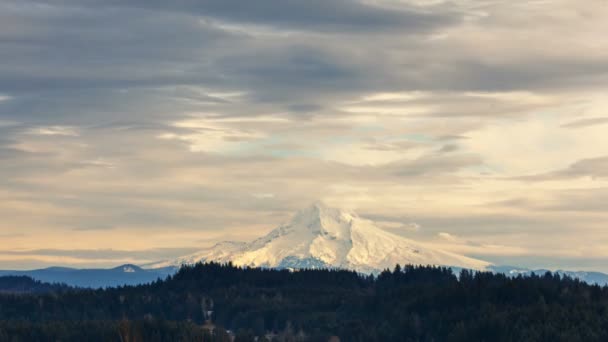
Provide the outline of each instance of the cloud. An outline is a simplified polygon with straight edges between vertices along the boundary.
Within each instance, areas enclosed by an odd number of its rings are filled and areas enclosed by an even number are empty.
[[[397,141],[381,142],[377,142],[374,138],[365,148],[372,150],[383,151],[397,151],[410,149],[415,148],[420,146],[420,144],[416,142],[407,140]]]
[[[608,189],[604,187],[593,188],[557,190],[550,191],[542,196],[517,197],[512,199],[488,203],[485,205],[492,206],[498,206],[520,210],[546,211],[554,214],[561,213],[581,213],[585,215],[595,215],[604,213],[608,208]]]
[[[439,234],[438,232],[438,237],[445,240],[450,241],[457,242],[455,241],[460,241],[460,239],[453,235],[449,233],[444,232],[440,232]]]
[[[382,218],[388,229],[436,243],[441,232],[483,245],[440,243],[466,253],[491,251],[493,245],[502,255],[531,254],[540,248],[545,256],[565,256],[591,250],[599,257],[605,254],[608,237],[598,228],[606,219],[602,212],[606,182],[605,88],[608,72],[608,47],[604,42],[608,9],[602,0],[591,0],[582,6],[574,0],[509,2],[367,1],[192,1],[8,0],[0,3],[0,207],[2,239],[15,248],[30,250],[74,250],[75,243],[87,250],[152,250],[163,247],[190,247],[196,241],[218,240],[225,236],[256,238],[290,217],[292,212],[318,198],[351,206],[370,217]],[[52,262],[83,263],[82,254],[56,255]],[[109,251],[92,264],[112,258]],[[117,258],[136,258],[116,251]]]
[[[450,174],[468,168],[470,168],[481,165],[482,161],[480,157],[472,154],[450,154],[445,156],[431,155],[426,155],[414,160],[407,160],[396,162],[385,167],[397,176],[406,177],[428,175]]]
[[[443,153],[448,153],[456,151],[459,149],[459,146],[455,144],[446,144],[441,147],[438,152]]]
[[[379,30],[393,28],[397,28],[408,31],[428,30],[436,27],[454,23],[458,18],[458,12],[445,11],[438,13],[429,8],[404,4],[398,7],[383,7],[376,4],[357,1],[334,0],[330,1],[313,0],[309,1],[290,1],[264,0],[253,3],[245,3],[233,0],[213,0],[193,1],[189,0],[169,3],[161,1],[142,1],[138,0],[122,1],[73,1],[67,0],[59,3],[70,6],[94,8],[119,8],[152,9],[164,12],[174,11],[232,22],[241,24],[245,23],[291,29],[301,29],[318,31],[353,30]]]
[[[482,255],[485,257],[490,256],[494,257],[499,256],[505,257],[518,256],[529,253],[528,251],[521,247],[513,246],[509,246],[498,244],[492,244],[480,243],[464,239],[451,233],[443,232],[437,233],[437,238],[444,242],[436,243],[430,243],[443,249],[452,251],[458,253],[478,255]]]
[[[584,159],[578,161],[563,169],[541,174],[518,177],[519,180],[532,181],[547,181],[572,178],[590,177],[600,179],[608,177],[608,156],[604,156],[600,157]]]
[[[0,260],[3,257],[13,256],[26,257],[30,258],[35,257],[68,257],[87,260],[88,259],[97,259],[101,260],[106,259],[124,259],[128,258],[138,260],[160,260],[178,257],[190,253],[195,252],[196,248],[156,248],[158,249],[135,250],[98,249],[76,249],[72,250],[52,249],[16,250],[0,251]]]
[[[20,237],[24,236],[24,234],[18,233],[9,233],[7,234],[0,234],[0,237],[5,238],[9,238]]]
[[[403,221],[397,220],[392,220],[382,221],[376,220],[373,222],[379,226],[379,227],[383,229],[392,231],[398,234],[402,234],[406,233],[411,234],[421,232],[422,226],[417,223],[413,222],[408,222],[404,223]]]
[[[60,136],[78,136],[79,134],[75,127],[63,126],[47,126],[45,127],[39,127],[31,128],[26,131],[27,134],[37,135]]]
[[[582,119],[567,123],[562,125],[561,127],[568,128],[582,128],[590,126],[601,125],[608,123],[608,117],[600,117],[596,118],[590,118]]]
[[[252,197],[259,199],[266,199],[273,198],[276,196],[272,193],[254,193],[256,194],[252,194]]]

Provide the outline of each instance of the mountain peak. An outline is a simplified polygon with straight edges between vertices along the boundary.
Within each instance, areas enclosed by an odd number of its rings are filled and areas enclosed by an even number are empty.
[[[143,271],[143,269],[136,265],[132,264],[125,264],[120,266],[119,266],[112,269],[112,270],[119,271],[126,273],[134,273]]]
[[[319,215],[322,213],[328,211],[337,210],[339,209],[332,208],[326,204],[326,203],[319,200],[313,202],[308,206],[298,211],[298,214],[305,213],[311,214],[314,215]]]
[[[289,223],[280,226],[264,236],[249,243],[239,244],[223,244],[178,259],[170,264],[178,265],[204,261],[232,262],[237,265],[260,267],[295,268],[312,268],[331,267],[351,269],[363,272],[378,272],[386,268],[392,269],[396,264],[433,265],[453,266],[465,268],[484,269],[490,264],[487,262],[440,250],[380,229],[374,222],[361,218],[349,211],[333,208],[320,201],[316,201],[307,207],[297,212]],[[167,266],[159,263],[156,267]]]
[[[316,220],[320,218],[332,218],[337,220],[342,219],[351,219],[357,215],[352,212],[341,208],[332,207],[321,201],[315,201],[307,207],[298,211],[295,216],[293,220],[299,219],[301,220],[303,219]]]
[[[304,230],[322,234],[334,234],[343,235],[347,232],[345,231],[356,216],[355,214],[339,209],[331,207],[320,201],[316,201],[307,207],[297,212],[290,222],[287,226],[292,230]]]

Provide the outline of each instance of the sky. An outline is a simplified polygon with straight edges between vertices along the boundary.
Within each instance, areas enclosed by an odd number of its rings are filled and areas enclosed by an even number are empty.
[[[1,0],[0,9],[0,269],[24,269],[50,266],[105,267],[129,262],[144,263],[183,255],[223,240],[249,241],[288,221],[295,211],[317,200],[354,211],[394,233],[448,250],[505,265],[608,271],[608,23],[608,0],[545,0],[365,0],[175,0]]]

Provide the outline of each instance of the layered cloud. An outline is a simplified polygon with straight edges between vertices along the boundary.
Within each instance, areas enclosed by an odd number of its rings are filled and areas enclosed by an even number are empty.
[[[585,269],[585,253],[591,253],[595,263],[607,257],[608,234],[603,230],[606,181],[606,116],[608,76],[608,46],[605,1],[478,1],[213,1],[78,1],[10,0],[0,3],[0,216],[0,261],[19,260],[21,267],[50,264],[113,265],[122,260],[146,261],[145,252],[161,257],[160,248],[193,249],[227,238],[246,240],[261,235],[289,217],[292,211],[316,199],[358,210],[362,215],[383,222],[388,229],[456,251],[492,258],[527,258],[526,266],[566,257]],[[89,262],[83,250],[103,250]]]

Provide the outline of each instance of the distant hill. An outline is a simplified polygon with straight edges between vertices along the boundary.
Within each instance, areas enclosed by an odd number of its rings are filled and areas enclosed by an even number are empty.
[[[151,270],[142,268],[135,265],[128,264],[117,267],[108,269],[80,269],[60,267],[52,267],[43,269],[23,271],[0,271],[0,276],[26,276],[42,282],[53,283],[63,283],[68,285],[77,287],[96,288],[111,287],[129,285],[135,285],[149,283],[158,279],[163,279],[177,270],[175,267],[160,268]]]
[[[565,276],[583,281],[590,284],[596,284],[602,286],[608,285],[608,274],[599,272],[583,271],[577,271],[558,270],[551,272],[561,276]],[[544,269],[531,269],[512,266],[489,266],[488,270],[498,273],[502,273],[510,277],[523,276],[529,276],[533,274],[541,275],[551,271]]]

